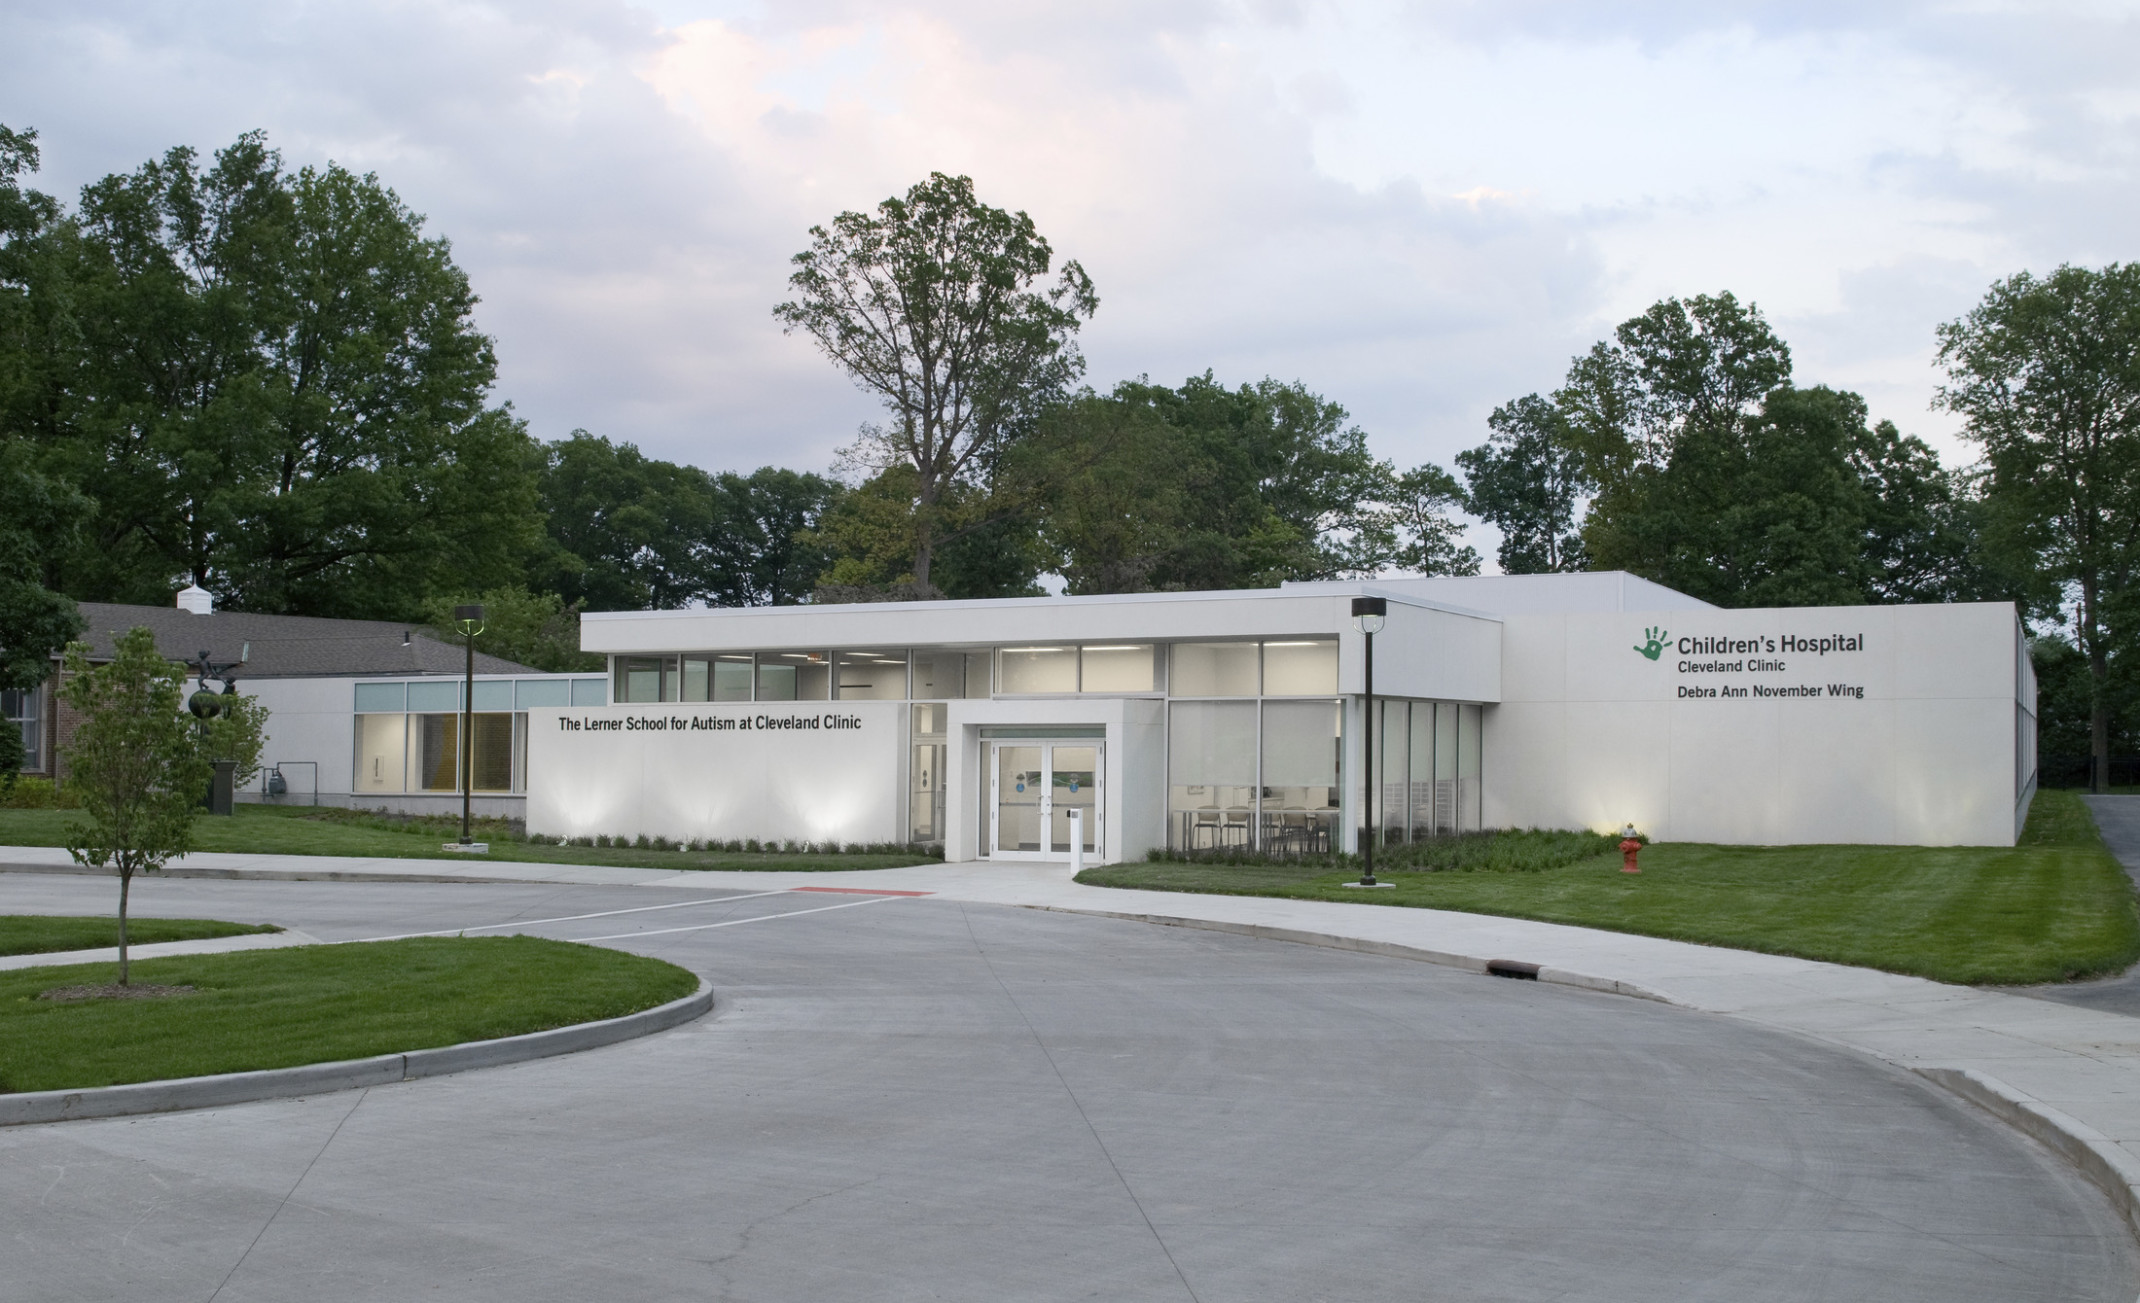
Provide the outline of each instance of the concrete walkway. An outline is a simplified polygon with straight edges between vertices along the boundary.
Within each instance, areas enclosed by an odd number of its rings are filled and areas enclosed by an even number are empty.
[[[1587,929],[1461,913],[1334,903],[1094,888],[1071,882],[1067,864],[934,864],[878,871],[727,873],[454,861],[206,854],[188,857],[178,874],[234,878],[563,883],[719,891],[795,889],[925,892],[943,898],[1272,934],[1480,968],[1493,959],[1540,965],[1552,977],[1722,1014],[1871,1054],[1927,1076],[1991,1109],[2063,1152],[2109,1192],[2140,1234],[2140,1024],[2126,1015],[1839,965]],[[73,868],[62,849],[0,848],[0,872],[63,872]],[[2106,829],[2122,826],[2120,809],[2102,816]]]

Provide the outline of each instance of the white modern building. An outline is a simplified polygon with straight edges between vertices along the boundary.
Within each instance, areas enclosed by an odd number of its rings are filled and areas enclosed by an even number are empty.
[[[2035,687],[2017,614],[2010,604],[1724,610],[1628,575],[1608,573],[1291,584],[1272,590],[599,614],[582,617],[582,647],[610,658],[608,705],[528,705],[519,760],[530,832],[827,842],[941,841],[948,859],[1063,857],[1076,810],[1088,854],[1111,862],[1158,847],[1354,848],[1369,822],[1390,840],[1497,827],[1637,827],[1656,839],[1734,843],[2012,844],[2035,783]],[[1349,611],[1361,594],[1387,599],[1387,626],[1374,639],[1374,764],[1367,763],[1366,644]]]

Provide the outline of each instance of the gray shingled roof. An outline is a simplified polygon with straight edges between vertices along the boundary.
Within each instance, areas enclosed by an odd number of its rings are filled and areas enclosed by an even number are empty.
[[[216,663],[237,661],[246,644],[251,644],[245,665],[232,673],[238,679],[344,676],[460,675],[464,670],[464,650],[431,637],[417,624],[217,611],[200,616],[178,608],[84,602],[78,605],[87,626],[82,638],[91,644],[93,658],[110,658],[117,634],[142,625],[154,632],[159,652],[172,659],[193,662],[204,649]],[[486,674],[532,674],[540,671],[477,651],[475,671]]]

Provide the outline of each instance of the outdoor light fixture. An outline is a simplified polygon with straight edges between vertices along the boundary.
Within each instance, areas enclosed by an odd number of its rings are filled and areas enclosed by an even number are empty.
[[[1351,610],[1355,626],[1365,639],[1365,670],[1364,693],[1366,724],[1364,734],[1365,762],[1365,809],[1366,839],[1362,846],[1363,873],[1357,886],[1370,888],[1388,885],[1378,883],[1373,874],[1373,851],[1377,833],[1374,816],[1376,789],[1373,675],[1373,638],[1386,624],[1387,601],[1384,597],[1359,596],[1352,599]]]
[[[485,608],[481,604],[457,605],[453,612],[454,627],[465,639],[465,665],[460,744],[460,768],[462,803],[462,818],[460,838],[458,844],[447,844],[445,848],[474,853],[487,853],[487,844],[473,843],[471,837],[472,751],[473,640],[484,631]]]

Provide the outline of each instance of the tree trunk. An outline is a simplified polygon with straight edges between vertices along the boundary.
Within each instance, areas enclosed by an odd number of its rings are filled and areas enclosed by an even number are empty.
[[[128,896],[132,874],[122,861],[120,865],[121,890],[118,917],[119,985],[129,985],[129,965],[127,927]]]
[[[2081,628],[2086,638],[2090,685],[2090,750],[2091,760],[2089,789],[2091,793],[2099,793],[2109,786],[2110,747],[2108,722],[2107,657],[2097,625],[2093,584],[2083,584],[2081,607]]]
[[[934,508],[938,496],[937,487],[933,480],[924,479],[918,488],[916,519],[916,544],[912,571],[916,596],[925,598],[935,595],[930,578],[933,555],[933,524]]]

